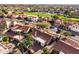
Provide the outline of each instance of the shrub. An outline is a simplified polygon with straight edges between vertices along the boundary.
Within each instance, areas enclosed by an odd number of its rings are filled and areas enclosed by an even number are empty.
[[[42,28],[47,28],[51,25],[49,23],[45,23],[41,22],[43,23],[37,23],[36,25],[41,27]]]
[[[47,48],[43,48],[43,53],[41,54],[48,54],[48,49]]]
[[[64,34],[63,35],[67,36],[71,36],[73,34],[70,32],[66,31],[62,33]]]
[[[54,50],[50,53],[53,54],[59,54],[59,51],[55,50]]]
[[[22,42],[20,42],[18,46],[20,49],[23,49],[24,46]]]
[[[7,37],[3,37],[2,41],[3,39],[3,42],[8,42],[9,41],[9,37],[5,36]]]

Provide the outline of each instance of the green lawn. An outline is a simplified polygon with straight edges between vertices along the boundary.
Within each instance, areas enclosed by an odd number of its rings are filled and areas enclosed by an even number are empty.
[[[42,12],[24,12],[24,14],[28,15],[37,16],[38,16],[38,15],[43,17],[47,17],[51,18],[51,16],[57,15],[55,14],[50,14]],[[64,21],[75,21],[73,22],[79,21],[79,19],[77,18],[69,18],[65,17],[62,15],[58,17],[60,18],[60,19]],[[20,12],[16,14],[22,14]]]
[[[43,12],[24,12],[24,14],[34,16],[39,16],[37,15],[44,17],[50,17],[55,15],[57,14],[50,14]],[[22,14],[19,12],[17,12],[17,14]]]
[[[39,16],[37,15],[41,16],[46,17],[51,17],[52,14],[44,13],[40,12],[42,13],[36,12],[26,12],[26,14],[30,15]]]
[[[75,22],[79,21],[79,19],[77,18],[69,18],[62,16],[60,16],[58,17],[64,21],[71,21]]]

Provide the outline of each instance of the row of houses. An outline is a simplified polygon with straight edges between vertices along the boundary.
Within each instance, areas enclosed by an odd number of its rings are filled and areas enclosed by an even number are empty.
[[[76,53],[79,53],[79,45],[77,41],[68,38],[59,34],[57,34],[55,32],[52,32],[52,34],[51,34],[45,31],[45,30],[39,30],[40,29],[34,28],[34,27],[30,27],[30,26],[23,26],[23,25],[16,24],[11,30],[9,30],[5,34],[11,37],[11,38],[13,38],[17,40],[20,42],[21,40],[23,40],[24,37],[23,35],[16,35],[15,31],[20,31],[20,32],[28,32],[30,28],[32,29],[32,32],[30,33],[33,39],[33,44],[31,49],[32,53],[36,53],[37,51],[42,50],[43,48],[47,46],[51,46],[51,47],[48,47],[49,50],[53,49],[52,50],[54,49],[58,51],[62,51],[63,53],[66,53],[66,54],[76,54]],[[54,44],[55,41],[55,44]],[[51,45],[52,45],[52,46]]]

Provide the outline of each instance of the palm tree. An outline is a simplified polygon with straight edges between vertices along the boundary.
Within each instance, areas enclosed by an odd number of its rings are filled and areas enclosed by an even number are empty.
[[[32,45],[32,37],[28,34],[27,33],[23,41],[24,46],[30,48]]]
[[[29,49],[27,50],[30,50],[32,45],[33,40],[32,42],[32,37],[28,34],[26,34],[26,35],[22,42],[20,42],[18,46],[23,54],[25,51],[25,50]]]

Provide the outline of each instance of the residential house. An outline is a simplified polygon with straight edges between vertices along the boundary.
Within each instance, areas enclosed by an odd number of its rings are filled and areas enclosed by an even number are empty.
[[[62,52],[66,54],[78,54],[79,52],[79,42],[69,38],[64,37],[60,39],[52,48],[60,52]]]
[[[32,50],[34,50],[34,52],[35,52],[43,48],[51,42],[51,40],[53,40],[51,35],[49,35],[49,34],[39,30],[40,29],[37,29],[33,28],[33,30],[31,34],[33,39],[33,43]]]

